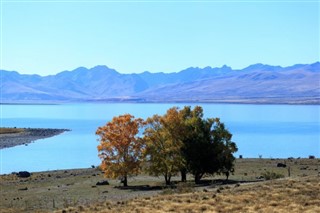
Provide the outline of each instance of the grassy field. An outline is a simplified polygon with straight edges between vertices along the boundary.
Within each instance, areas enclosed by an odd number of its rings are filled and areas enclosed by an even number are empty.
[[[0,134],[10,134],[17,133],[21,133],[25,130],[24,129],[20,128],[6,128],[0,127]]]
[[[319,193],[320,189],[319,177],[309,176],[308,177],[289,179],[276,180],[251,184],[218,186],[206,189],[202,191],[182,193],[180,194],[159,195],[151,197],[140,198],[127,201],[114,203],[106,202],[102,204],[97,204],[89,206],[82,206],[67,208],[61,211],[56,212],[130,212],[142,212],[146,213],[153,212],[155,213],[160,212],[244,212],[248,213],[253,212],[309,212],[311,213],[320,212],[320,197]]]
[[[137,176],[129,179],[129,188],[120,187],[120,181],[107,179],[111,185],[97,186],[97,181],[106,180],[98,169],[86,169],[59,171],[53,171],[34,173],[30,178],[20,178],[13,174],[0,176],[1,195],[0,206],[2,212],[131,212],[241,212],[319,212],[320,198],[319,159],[237,159],[235,174],[229,177],[230,181],[225,183],[223,176],[206,177],[203,185],[195,185],[190,176],[188,183],[178,183],[179,177],[174,177],[175,185],[171,188],[165,188],[163,184],[163,178],[152,177],[144,175]],[[256,178],[271,173],[277,174],[285,177],[277,180],[263,181]],[[286,164],[286,168],[277,167],[278,162]],[[288,171],[290,166],[290,178]]]

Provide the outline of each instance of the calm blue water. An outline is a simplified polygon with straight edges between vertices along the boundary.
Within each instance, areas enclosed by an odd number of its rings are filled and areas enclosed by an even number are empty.
[[[24,170],[31,171],[42,171],[58,169],[81,168],[86,168],[92,165],[98,165],[100,161],[97,155],[98,138],[94,135],[97,127],[103,125],[113,117],[127,112],[137,117],[146,118],[155,114],[164,114],[167,109],[173,106],[195,105],[193,104],[68,104],[64,105],[1,105],[1,126],[10,127],[67,128],[73,130],[51,138],[36,141],[28,146],[19,146],[0,150],[1,174]],[[239,150],[236,154],[245,157],[271,157],[276,158],[299,157],[307,157],[312,154],[320,158],[320,106],[298,105],[252,105],[230,104],[201,104],[207,117],[220,117],[233,134],[233,140],[237,143]]]

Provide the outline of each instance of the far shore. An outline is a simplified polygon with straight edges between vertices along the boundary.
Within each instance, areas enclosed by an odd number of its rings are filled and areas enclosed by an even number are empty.
[[[132,104],[177,104],[185,103],[210,104],[234,104],[269,105],[320,105],[320,98],[307,97],[299,99],[292,98],[294,99],[286,98],[249,98],[227,99],[218,99],[220,98],[214,99],[165,99],[167,100],[159,99],[147,99],[125,98],[118,98],[98,99],[76,100],[63,100],[65,101],[58,100],[54,100],[48,101],[44,100],[40,101],[35,101],[31,100],[27,101],[11,100],[6,100],[0,103],[0,105],[54,105],[67,104],[84,103],[111,104],[115,103]]]
[[[71,131],[68,129],[61,129],[41,128],[17,128],[19,129],[13,128],[0,128],[3,130],[9,130],[10,133],[6,133],[0,134],[0,149],[12,147],[22,145],[27,145],[37,140],[55,136],[62,133],[66,131]],[[14,131],[17,130],[19,131]]]

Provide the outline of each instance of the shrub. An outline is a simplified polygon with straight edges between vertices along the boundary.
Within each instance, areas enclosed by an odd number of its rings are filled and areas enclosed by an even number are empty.
[[[264,179],[269,180],[277,179],[282,178],[285,176],[282,174],[277,173],[268,171],[264,172],[266,173],[262,173],[262,177],[263,175]]]

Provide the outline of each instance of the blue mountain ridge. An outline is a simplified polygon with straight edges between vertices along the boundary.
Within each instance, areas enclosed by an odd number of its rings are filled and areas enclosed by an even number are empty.
[[[219,68],[206,67],[202,68],[196,67],[191,67],[179,72],[167,73],[155,73],[145,72],[138,74],[122,74],[106,66],[99,65],[92,68],[79,67],[71,71],[64,71],[54,75],[45,76],[20,74],[15,71],[0,70],[1,76],[1,102],[52,102],[95,101],[110,102],[122,101],[145,102],[230,102],[253,103],[305,103],[320,104],[320,62],[310,64],[299,64],[288,67],[274,66],[259,64],[251,65],[241,70],[235,70],[225,65]]]

